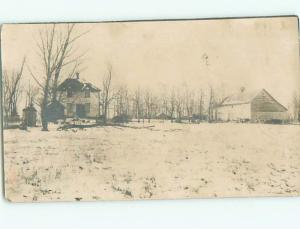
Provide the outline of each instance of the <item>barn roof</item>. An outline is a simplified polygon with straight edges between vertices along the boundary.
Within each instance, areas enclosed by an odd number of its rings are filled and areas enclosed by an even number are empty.
[[[240,90],[239,92],[231,95],[227,97],[221,105],[229,105],[244,104],[249,103],[258,95],[261,90],[248,91],[244,90]]]
[[[262,92],[264,92],[285,111],[288,109],[285,107],[276,100],[267,90],[263,89],[259,90],[249,91],[249,92],[243,89],[237,93],[227,97],[220,106],[233,105],[244,104],[251,103],[253,99],[257,96]]]
[[[80,91],[89,90],[92,92],[97,92],[101,90],[92,84],[90,83],[81,82],[78,78],[68,78],[58,86],[57,90],[60,91],[65,91],[68,89],[70,89],[74,91]]]

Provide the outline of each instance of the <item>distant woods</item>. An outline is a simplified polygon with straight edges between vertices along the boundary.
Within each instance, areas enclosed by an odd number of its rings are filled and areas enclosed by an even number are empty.
[[[120,121],[126,119],[135,119],[139,122],[151,122],[152,119],[158,119],[169,120],[172,122],[180,122],[184,121],[191,122],[199,121],[203,120],[212,121],[217,118],[213,108],[220,102],[224,100],[217,88],[211,87],[207,88],[191,89],[187,85],[178,87],[166,87],[160,91],[155,88],[139,87],[129,89],[128,85],[114,83],[114,76],[113,65],[108,65],[107,72],[103,78],[100,96],[101,100],[100,103],[102,116],[105,124],[111,118],[116,121]]]
[[[21,85],[21,81],[23,76],[23,72],[26,59],[25,56],[22,61],[22,62],[18,68],[13,70],[10,72],[6,70],[3,71],[3,76],[2,80],[3,84],[3,99],[4,127],[6,127],[9,121],[14,122],[12,121],[16,121],[20,118],[19,117],[17,110],[17,106],[19,101],[19,99],[24,89]]]

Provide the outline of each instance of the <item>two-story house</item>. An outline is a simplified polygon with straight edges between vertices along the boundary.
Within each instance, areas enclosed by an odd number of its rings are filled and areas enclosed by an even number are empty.
[[[79,73],[77,73],[75,78],[68,78],[58,86],[57,91],[58,89],[59,99],[60,103],[64,106],[64,116],[68,118],[78,117],[79,118],[94,118],[99,117],[100,113],[100,89],[90,83],[85,83],[80,81],[79,77]]]

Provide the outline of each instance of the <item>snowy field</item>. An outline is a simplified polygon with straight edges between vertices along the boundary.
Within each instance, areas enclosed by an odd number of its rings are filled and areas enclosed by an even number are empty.
[[[231,123],[209,124],[145,123],[131,124],[127,127],[112,126],[81,129],[70,129],[66,131],[56,131],[57,126],[51,126],[50,132],[43,132],[38,128],[31,128],[27,131],[15,130],[4,130],[5,164],[5,182],[6,198],[12,201],[91,200],[186,198],[208,197],[300,195],[300,125],[292,125],[235,124]]]

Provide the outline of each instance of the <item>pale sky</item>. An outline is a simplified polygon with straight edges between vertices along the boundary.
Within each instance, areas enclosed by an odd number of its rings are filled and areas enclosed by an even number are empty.
[[[100,23],[85,23],[76,25],[76,33],[90,31],[75,43],[78,53],[86,52],[82,70],[80,74],[83,79],[101,87],[101,81],[106,71],[109,62],[113,68],[113,80],[115,84],[124,83],[130,88],[162,88],[176,86],[185,84],[195,89],[212,85],[219,87],[224,86],[226,93],[231,93],[243,86],[248,90],[266,89],[285,106],[289,105],[294,92],[298,91],[300,83],[298,33],[298,22],[296,17],[277,18],[206,20],[164,21]],[[2,33],[2,55],[3,69],[11,70],[20,64],[24,55],[27,55],[27,62],[36,75],[42,75],[41,64],[37,54],[36,40],[39,36],[39,30],[44,29],[46,25],[38,24],[18,24],[14,25],[4,25]],[[25,71],[24,82],[28,82],[31,77],[29,73]]]

